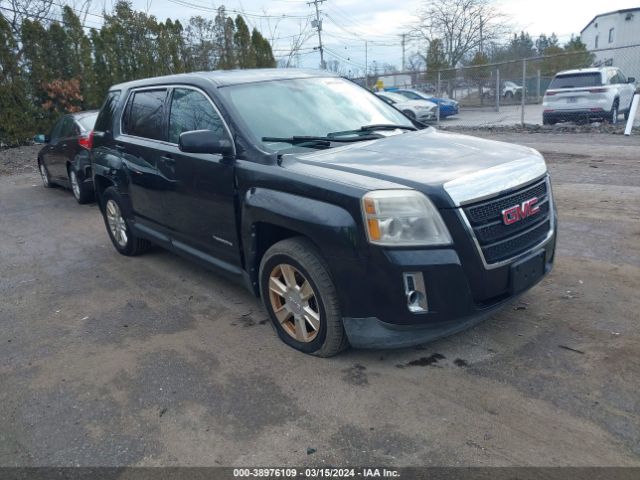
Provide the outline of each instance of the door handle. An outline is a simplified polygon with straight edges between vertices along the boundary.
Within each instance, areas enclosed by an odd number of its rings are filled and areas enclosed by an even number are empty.
[[[165,156],[161,156],[161,158],[166,164],[170,165],[174,165],[176,162],[176,161],[172,156],[168,155],[163,155]]]
[[[125,146],[121,144],[117,144],[116,143],[115,148],[120,151],[124,151],[125,150]]]

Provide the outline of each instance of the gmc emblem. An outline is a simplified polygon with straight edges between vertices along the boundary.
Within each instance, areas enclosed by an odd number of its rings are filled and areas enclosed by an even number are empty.
[[[540,212],[540,208],[537,206],[538,198],[534,197],[524,202],[520,205],[516,205],[502,211],[502,217],[504,225],[511,225],[522,220],[523,220]]]

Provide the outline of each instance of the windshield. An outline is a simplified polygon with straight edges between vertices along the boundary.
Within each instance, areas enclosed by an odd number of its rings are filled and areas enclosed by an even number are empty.
[[[77,120],[80,125],[82,126],[85,131],[89,131],[93,129],[98,115],[98,112],[91,114],[82,117]]]
[[[403,103],[408,101],[408,98],[398,93],[390,92],[385,92],[380,95],[391,100],[396,103]]]
[[[279,142],[262,141],[262,137],[324,136],[337,131],[357,130],[366,125],[379,124],[395,124],[409,126],[414,125],[405,116],[361,87],[341,78],[306,78],[245,84],[221,88],[220,92],[229,100],[256,140],[268,150],[276,151],[292,147]]]
[[[601,74],[597,72],[586,73],[563,75],[559,75],[555,77],[549,86],[549,89],[576,88],[587,87],[602,86],[602,81]]]

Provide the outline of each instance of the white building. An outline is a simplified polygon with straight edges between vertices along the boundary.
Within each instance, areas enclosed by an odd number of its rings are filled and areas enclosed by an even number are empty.
[[[581,31],[581,39],[586,45],[589,50],[595,51],[596,59],[593,66],[613,66],[621,68],[626,76],[634,77],[640,81],[640,7],[614,11],[598,15],[590,21],[588,25]]]

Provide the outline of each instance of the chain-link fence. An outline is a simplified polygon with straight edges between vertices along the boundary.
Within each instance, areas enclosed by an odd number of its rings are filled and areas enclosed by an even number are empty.
[[[590,122],[622,123],[628,114],[636,87],[636,78],[640,86],[640,44],[625,47],[587,51],[566,52],[550,55],[433,71],[412,71],[361,79],[361,82],[376,90],[398,90],[408,98],[416,98],[403,89],[415,90],[439,105],[439,117],[436,122],[441,127],[477,127],[554,124],[561,123],[584,124]],[[607,70],[595,71],[585,69],[595,67]],[[557,74],[573,70],[573,74]],[[640,126],[640,117],[635,120]]]

